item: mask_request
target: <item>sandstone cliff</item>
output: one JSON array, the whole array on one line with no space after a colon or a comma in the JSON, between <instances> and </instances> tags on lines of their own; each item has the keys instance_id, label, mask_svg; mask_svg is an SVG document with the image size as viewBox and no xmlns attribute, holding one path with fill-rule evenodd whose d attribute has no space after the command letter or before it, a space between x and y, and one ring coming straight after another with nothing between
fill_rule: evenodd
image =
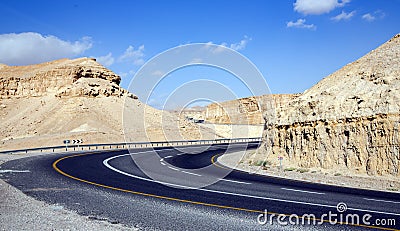
<instances>
[{"instance_id":1,"label":"sandstone cliff","mask_svg":"<svg viewBox=\"0 0 400 231\"><path fill-rule=\"evenodd\" d=\"M274 111L267 111L265 115L266 129L264 133L264 157L268 154L268 159L277 164L277 156L283 156L289 165L304 167L342 168L355 172L371 174L399 176L400 154L399 126L400 118L400 33L378 48L356 61L347 65L324 79L300 96L291 101L288 105Z\"/></svg>"},{"instance_id":2,"label":"sandstone cliff","mask_svg":"<svg viewBox=\"0 0 400 231\"><path fill-rule=\"evenodd\" d=\"M275 95L267 95L250 97L242 98L235 100L227 101L219 103L214 103L207 106L205 114L205 120L210 123L219 124L237 124L260 125L264 124L263 113L267 108L280 108L287 104L292 100L298 96L298 94L277 94Z\"/></svg>"},{"instance_id":3,"label":"sandstone cliff","mask_svg":"<svg viewBox=\"0 0 400 231\"><path fill-rule=\"evenodd\" d=\"M5 150L44 146L62 145L63 139L83 139L85 143L98 143L148 141L160 141L168 139L180 140L187 139L214 139L214 133L208 129L202 129L194 124L182 121L167 112L163 112L141 103L136 96L119 86L121 78L92 59L88 58L71 59L65 59L29 66L14 66L0 65L0 149ZM124 127L124 116L129 123Z\"/></svg>"},{"instance_id":4,"label":"sandstone cliff","mask_svg":"<svg viewBox=\"0 0 400 231\"><path fill-rule=\"evenodd\" d=\"M91 96L95 97L99 95L112 96L121 96L128 92L118 86L121 80L119 76L97 63L95 59L85 58L73 59L75 60L64 59L35 65L23 66L9 66L3 65L0 70L0 98L25 97L35 97L50 94L54 94L57 96Z\"/></svg>"}]
</instances>

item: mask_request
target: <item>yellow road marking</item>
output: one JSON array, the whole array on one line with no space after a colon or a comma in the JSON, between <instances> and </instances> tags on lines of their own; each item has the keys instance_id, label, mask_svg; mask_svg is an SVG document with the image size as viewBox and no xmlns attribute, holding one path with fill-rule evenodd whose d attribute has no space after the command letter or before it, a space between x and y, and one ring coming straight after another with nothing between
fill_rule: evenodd
<instances>
[{"instance_id":1,"label":"yellow road marking","mask_svg":"<svg viewBox=\"0 0 400 231\"><path fill-rule=\"evenodd\" d=\"M222 154L217 154L213 156L212 156L211 160L212 164L220 168L231 170L240 171L238 170L229 168L218 164L215 160L216 157L221 155Z\"/></svg>"},{"instance_id":2,"label":"yellow road marking","mask_svg":"<svg viewBox=\"0 0 400 231\"><path fill-rule=\"evenodd\" d=\"M56 160L52 165L53 169L54 169L59 173L69 178L85 183L105 188L114 190L128 193L156 198L186 203L211 207L241 211L249 212L254 213L274 215L281 215L290 216L290 214L284 214L280 213L270 212L265 213L265 211L255 210L249 209L230 206L221 205L209 203L195 201L163 196L141 192L124 189L106 185L101 184L82 179L68 174L64 172L57 167L57 164L63 160L76 157L83 156L91 154L102 154L100 153L95 153L91 152L91 153L78 154L74 155L66 156ZM387 228L381 227L364 225L360 224L349 224L338 222L336 224L355 226L369 228L373 228L382 230L399 231L396 229ZM311 218L311 220L316 221L320 221L329 223L329 220L323 220L316 218ZM212 163L216 165L214 158L218 155L216 155L211 158Z\"/></svg>"}]
</instances>

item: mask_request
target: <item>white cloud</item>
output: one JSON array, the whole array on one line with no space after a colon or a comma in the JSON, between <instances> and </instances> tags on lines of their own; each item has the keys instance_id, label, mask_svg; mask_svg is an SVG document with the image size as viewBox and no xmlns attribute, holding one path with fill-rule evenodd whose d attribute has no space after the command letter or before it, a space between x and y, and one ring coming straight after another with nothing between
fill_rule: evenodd
<instances>
[{"instance_id":1,"label":"white cloud","mask_svg":"<svg viewBox=\"0 0 400 231\"><path fill-rule=\"evenodd\" d=\"M362 15L362 19L366 21L370 22L374 21L378 19L383 19L385 17L385 13L383 11L379 10L372 13L369 13Z\"/></svg>"},{"instance_id":2,"label":"white cloud","mask_svg":"<svg viewBox=\"0 0 400 231\"><path fill-rule=\"evenodd\" d=\"M135 75L136 71L134 70L130 70L127 72L123 72L119 73L120 76L124 78L127 77L133 77Z\"/></svg>"},{"instance_id":3,"label":"white cloud","mask_svg":"<svg viewBox=\"0 0 400 231\"><path fill-rule=\"evenodd\" d=\"M248 38L248 36L244 36L244 37L240 42L236 43L230 44L230 48L234 50L239 51L245 49L249 41L251 41L251 38Z\"/></svg>"},{"instance_id":4,"label":"white cloud","mask_svg":"<svg viewBox=\"0 0 400 231\"><path fill-rule=\"evenodd\" d=\"M51 35L44 36L38 33L30 32L26 32L17 34L16 33L4 34L0 34L0 63L4 63L10 65L25 65L39 63L64 58L72 58L82 54L85 51L92 47L92 42L90 37L84 37L77 41L72 42L63 40Z\"/></svg>"},{"instance_id":5,"label":"white cloud","mask_svg":"<svg viewBox=\"0 0 400 231\"><path fill-rule=\"evenodd\" d=\"M118 57L117 61L122 62L129 62L134 64L135 65L139 66L143 64L144 64L144 45L139 46L137 50L132 46L130 45L124 52L123 54ZM115 58L113 56L111 52L104 56L97 57L97 61L102 64L106 66L110 66L115 62ZM123 73L126 74L128 73Z\"/></svg>"},{"instance_id":6,"label":"white cloud","mask_svg":"<svg viewBox=\"0 0 400 231\"><path fill-rule=\"evenodd\" d=\"M245 35L243 39L240 41L236 43L234 43L228 44L227 42L223 42L220 44L215 44L212 42L211 41L205 44L205 49L213 49L212 52L217 53L222 52L226 49L224 48L229 48L234 50L237 51L244 50L246 47L249 41L253 40L252 39ZM210 45L218 45L218 47L213 47ZM192 60L192 62L199 61L197 60Z\"/></svg>"},{"instance_id":7,"label":"white cloud","mask_svg":"<svg viewBox=\"0 0 400 231\"><path fill-rule=\"evenodd\" d=\"M369 13L365 14L362 16L362 20L363 19L370 22L374 21L376 18Z\"/></svg>"},{"instance_id":8,"label":"white cloud","mask_svg":"<svg viewBox=\"0 0 400 231\"><path fill-rule=\"evenodd\" d=\"M219 45L218 44L214 44L218 46L211 49L213 49L212 52L214 53L218 53L222 52L227 50L226 49L228 45L227 43L223 43Z\"/></svg>"},{"instance_id":9,"label":"white cloud","mask_svg":"<svg viewBox=\"0 0 400 231\"><path fill-rule=\"evenodd\" d=\"M144 45L141 45L136 51L134 47L130 45L125 51L124 54L119 57L119 61L124 61L131 62L136 65L140 66L140 65L144 64Z\"/></svg>"},{"instance_id":10,"label":"white cloud","mask_svg":"<svg viewBox=\"0 0 400 231\"><path fill-rule=\"evenodd\" d=\"M349 13L347 13L344 11L342 11L342 13L336 16L331 18L331 20L338 21L344 20L348 20L354 16L356 12L357 11L353 11Z\"/></svg>"},{"instance_id":11,"label":"white cloud","mask_svg":"<svg viewBox=\"0 0 400 231\"><path fill-rule=\"evenodd\" d=\"M295 0L297 1L293 4L294 6L294 10L300 13L307 15L312 14L317 15L321 14L328 13L338 7L342 7L351 1L349 0L340 0L342 1L336 0Z\"/></svg>"},{"instance_id":12,"label":"white cloud","mask_svg":"<svg viewBox=\"0 0 400 231\"><path fill-rule=\"evenodd\" d=\"M306 29L315 30L316 28L317 27L313 24L308 24L304 23L307 21L304 19L299 19L295 22L291 21L287 22L287 27L290 28L292 27L297 28L302 28Z\"/></svg>"},{"instance_id":13,"label":"white cloud","mask_svg":"<svg viewBox=\"0 0 400 231\"><path fill-rule=\"evenodd\" d=\"M97 62L98 62L103 65L108 67L112 65L113 64L115 59L114 58L112 55L111 51L109 54L108 52L108 54L104 56L96 57Z\"/></svg>"}]
</instances>

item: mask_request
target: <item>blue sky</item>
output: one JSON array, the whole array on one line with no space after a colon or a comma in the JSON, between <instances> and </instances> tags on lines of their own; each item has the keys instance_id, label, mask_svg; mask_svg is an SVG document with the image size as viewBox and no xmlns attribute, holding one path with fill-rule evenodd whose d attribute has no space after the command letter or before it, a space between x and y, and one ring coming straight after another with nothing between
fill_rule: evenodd
<instances>
[{"instance_id":1,"label":"blue sky","mask_svg":"<svg viewBox=\"0 0 400 231\"><path fill-rule=\"evenodd\" d=\"M264 76L272 93L295 93L304 91L329 74L364 55L400 32L400 0L284 0L220 1L216 0L210 1L136 1L43 1L1 0L0 5L0 63L11 65L23 65L67 57L72 58L84 56L95 57L102 63L122 77L122 86L127 88L133 76L144 63L159 53L176 46L191 43L212 43L225 46L236 50L254 63ZM178 71L155 92L159 98L163 98L176 88L176 84L184 79L209 78L216 80L229 78L228 74L221 71L195 67L191 69ZM249 94L232 80L231 86L240 98ZM157 105L157 96L152 101Z\"/></svg>"}]
</instances>

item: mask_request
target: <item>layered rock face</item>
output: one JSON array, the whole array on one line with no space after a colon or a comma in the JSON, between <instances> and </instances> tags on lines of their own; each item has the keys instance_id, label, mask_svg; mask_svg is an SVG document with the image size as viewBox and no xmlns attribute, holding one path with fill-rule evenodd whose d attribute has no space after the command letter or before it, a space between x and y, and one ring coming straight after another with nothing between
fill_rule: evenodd
<instances>
[{"instance_id":1,"label":"layered rock face","mask_svg":"<svg viewBox=\"0 0 400 231\"><path fill-rule=\"evenodd\" d=\"M63 145L63 139L83 139L85 144L96 143L155 141L194 139L215 139L214 132L209 129L202 129L192 123L181 121L173 114L155 109L140 102L137 97L119 86L120 80L119 76L97 63L94 59L86 58L72 59L65 59L34 65L13 67L0 64L0 150L8 150L33 147Z\"/></svg>"},{"instance_id":2,"label":"layered rock face","mask_svg":"<svg viewBox=\"0 0 400 231\"><path fill-rule=\"evenodd\" d=\"M205 120L210 123L219 124L238 124L261 125L264 123L262 112L267 108L280 108L284 105L298 96L298 94L279 94L275 95L268 95L249 97L230 101L226 101L221 103L214 103L207 106Z\"/></svg>"},{"instance_id":3,"label":"layered rock face","mask_svg":"<svg viewBox=\"0 0 400 231\"><path fill-rule=\"evenodd\" d=\"M347 65L338 71L327 77L298 97L291 101L288 105L274 111L269 110L264 114L266 126L263 145L268 158L275 162L278 155L282 156L292 164L303 167L343 168L352 171L374 175L390 175L399 176L400 150L399 128L400 118L400 33L384 44L353 63Z\"/></svg>"},{"instance_id":4,"label":"layered rock face","mask_svg":"<svg viewBox=\"0 0 400 231\"><path fill-rule=\"evenodd\" d=\"M95 97L100 95L109 96L121 96L127 93L127 91L119 87L120 77L96 62L96 59L86 58L73 59L75 60L64 59L35 65L25 66L8 66L4 65L0 66L0 98L25 97L29 97L40 96L48 94L54 94L57 96L91 96Z\"/></svg>"}]
</instances>

